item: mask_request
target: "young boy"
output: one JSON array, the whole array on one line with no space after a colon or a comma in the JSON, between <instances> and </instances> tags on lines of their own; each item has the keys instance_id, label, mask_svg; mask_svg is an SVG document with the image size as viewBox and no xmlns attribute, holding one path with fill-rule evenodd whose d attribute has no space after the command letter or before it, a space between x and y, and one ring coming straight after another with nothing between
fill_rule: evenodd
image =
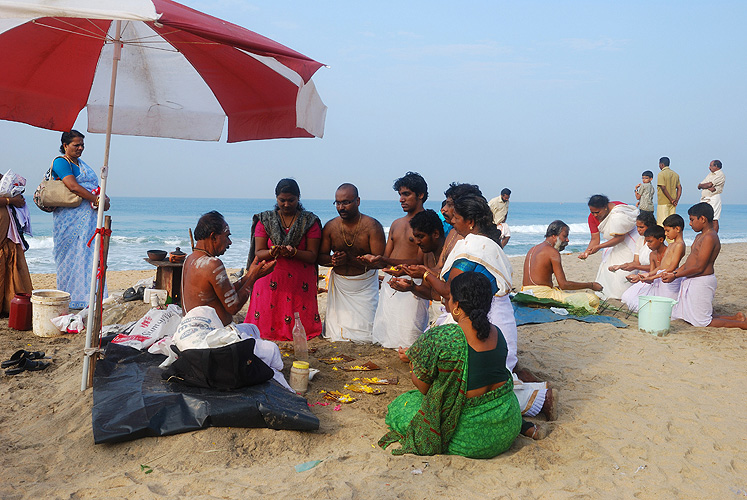
<instances>
[{"instance_id":1,"label":"young boy","mask_svg":"<svg viewBox=\"0 0 747 500\"><path fill-rule=\"evenodd\" d=\"M652 290L653 286L652 279L643 279L656 275L656 271L659 267L668 249L666 244L664 243L665 231L661 226L653 225L646 229L643 235L645 239L646 246L650 249L649 260L649 272L645 272L630 274L625 279L634 284L623 293L621 300L631 311L638 311L638 297L642 295L653 295Z\"/></svg>"},{"instance_id":2,"label":"young boy","mask_svg":"<svg viewBox=\"0 0 747 500\"><path fill-rule=\"evenodd\" d=\"M647 170L642 173L642 183L637 184L635 188L635 196L638 201L636 205L639 209L641 213L646 212L650 213L653 217L654 209L653 198L655 189L651 182L653 178L653 173L649 170Z\"/></svg>"},{"instance_id":3,"label":"young boy","mask_svg":"<svg viewBox=\"0 0 747 500\"><path fill-rule=\"evenodd\" d=\"M723 327L747 329L747 320L744 314L740 312L733 316L714 316L712 305L717 283L714 271L714 263L720 251L721 245L717 234L713 228L714 210L708 203L702 202L691 207L688 211L690 226L698 234L691 248L691 252L683 265L670 272L662 273L662 281L669 284L678 278L683 278L676 305L672 312L672 319L682 319L694 326L703 327Z\"/></svg>"}]
</instances>

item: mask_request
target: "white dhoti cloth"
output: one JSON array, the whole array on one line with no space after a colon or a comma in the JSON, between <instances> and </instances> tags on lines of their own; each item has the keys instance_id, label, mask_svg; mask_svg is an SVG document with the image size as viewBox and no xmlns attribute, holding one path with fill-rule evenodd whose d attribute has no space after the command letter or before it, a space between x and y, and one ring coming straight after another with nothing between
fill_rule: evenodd
<instances>
[{"instance_id":1,"label":"white dhoti cloth","mask_svg":"<svg viewBox=\"0 0 747 500\"><path fill-rule=\"evenodd\" d=\"M652 296L665 297L677 300L683 278L678 278L670 283L665 283L660 279L655 279L652 283L639 282L634 284L624 292L621 300L631 311L638 312L639 304L638 296ZM664 271L658 270L657 275Z\"/></svg>"},{"instance_id":2,"label":"white dhoti cloth","mask_svg":"<svg viewBox=\"0 0 747 500\"><path fill-rule=\"evenodd\" d=\"M719 220L721 212L722 205L721 196L720 194L713 194L710 196L701 198L701 202L706 202L711 205L714 211L714 220Z\"/></svg>"},{"instance_id":3,"label":"white dhoti cloth","mask_svg":"<svg viewBox=\"0 0 747 500\"><path fill-rule=\"evenodd\" d=\"M379 298L378 271L373 269L361 275L355 276L342 276L331 270L329 276L329 286L327 306L324 328L324 338L334 342L342 341L366 342L371 343L373 339L372 335L374 319Z\"/></svg>"},{"instance_id":4,"label":"white dhoti cloth","mask_svg":"<svg viewBox=\"0 0 747 500\"><path fill-rule=\"evenodd\" d=\"M382 283L379 294L379 300L374 319L372 335L373 342L381 345L386 348L410 347L424 331L428 324L428 315L429 301L418 297L410 292L398 292L389 285L392 276L387 275ZM422 280L416 280L417 284Z\"/></svg>"},{"instance_id":5,"label":"white dhoti cloth","mask_svg":"<svg viewBox=\"0 0 747 500\"><path fill-rule=\"evenodd\" d=\"M535 416L540 413L545 400L546 394L548 389L547 382L523 382L518 378L516 374L512 373L514 385L514 392L519 402L521 412L523 416Z\"/></svg>"},{"instance_id":6,"label":"white dhoti cloth","mask_svg":"<svg viewBox=\"0 0 747 500\"><path fill-rule=\"evenodd\" d=\"M630 272L625 270L609 271L609 266L618 265L633 261L636 244L636 240L638 236L635 223L638 211L634 206L624 205L616 205L599 225L600 236L607 240L618 235L625 235L624 240L613 247L603 249L602 260L595 281L602 285L603 290L596 293L603 299L620 299L625 290L631 286L626 277Z\"/></svg>"},{"instance_id":7,"label":"white dhoti cloth","mask_svg":"<svg viewBox=\"0 0 747 500\"><path fill-rule=\"evenodd\" d=\"M689 323L694 326L705 327L709 325L713 318L713 311L712 304L717 286L717 282L715 274L688 278L683 279L677 299L678 303L674 307L672 313L672 319L681 319Z\"/></svg>"}]
</instances>

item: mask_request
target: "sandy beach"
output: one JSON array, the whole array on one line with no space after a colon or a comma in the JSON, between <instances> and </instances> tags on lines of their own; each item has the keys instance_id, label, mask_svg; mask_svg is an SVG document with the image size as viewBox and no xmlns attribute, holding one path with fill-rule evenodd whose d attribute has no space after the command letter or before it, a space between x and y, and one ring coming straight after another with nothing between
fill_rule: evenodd
<instances>
[{"instance_id":1,"label":"sandy beach","mask_svg":"<svg viewBox=\"0 0 747 500\"><path fill-rule=\"evenodd\" d=\"M747 337L741 329L698 329L680 321L673 322L670 335L661 338L638 332L636 318L620 315L630 327L624 329L572 321L519 327L519 363L559 389L559 420L547 424L551 433L542 442L519 437L508 452L491 460L473 460L455 456L394 456L375 445L385 431L386 404L411 387L406 368L391 349L313 339L311 366L322 370L309 386L308 402L322 401L320 390L339 390L356 375L333 369L317 360L342 352L362 362L372 361L382 367L378 377L399 376L400 385L386 387L386 395L361 395L358 401L334 411L334 405L311 407L322 423L319 431L308 433L264 429L212 428L173 436L149 438L113 445L94 445L91 427L92 390L80 392L83 335L68 335L49 339L8 329L8 319L0 319L0 356L6 360L16 349L45 350L52 363L46 371L0 377L0 495L1 499L52 498L98 499L103 498L151 499L202 498L540 498L551 499L642 498L739 498L747 496L747 441L740 432L747 426L747 406L737 390L747 385L744 357ZM725 244L715 266L719 282L714 312L728 315L747 308L743 297L747 244ZM598 254L583 262L575 254L562 257L569 280L593 280L599 261ZM109 272L109 291L122 290L154 271ZM54 275L33 275L34 288L54 288ZM138 319L149 307L138 302L127 313L126 320ZM312 460L324 460L311 470L297 474L293 466ZM521 281L522 258L513 258L515 288ZM322 310L327 296L320 294ZM286 357L286 375L292 358Z\"/></svg>"}]
</instances>

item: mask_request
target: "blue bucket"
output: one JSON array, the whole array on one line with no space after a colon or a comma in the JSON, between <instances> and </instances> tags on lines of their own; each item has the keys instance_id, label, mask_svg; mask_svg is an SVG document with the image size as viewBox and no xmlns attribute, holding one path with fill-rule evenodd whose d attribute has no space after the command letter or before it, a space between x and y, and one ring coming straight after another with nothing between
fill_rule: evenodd
<instances>
[{"instance_id":1,"label":"blue bucket","mask_svg":"<svg viewBox=\"0 0 747 500\"><path fill-rule=\"evenodd\" d=\"M639 296L638 325L639 330L648 333L658 336L664 336L669 333L672 308L678 301L667 297L649 296Z\"/></svg>"}]
</instances>

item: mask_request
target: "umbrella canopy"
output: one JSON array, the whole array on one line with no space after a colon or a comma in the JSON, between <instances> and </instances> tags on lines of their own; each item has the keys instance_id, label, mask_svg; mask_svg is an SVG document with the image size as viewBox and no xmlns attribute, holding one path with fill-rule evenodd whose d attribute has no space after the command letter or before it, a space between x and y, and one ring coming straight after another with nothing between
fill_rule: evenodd
<instances>
[{"instance_id":1,"label":"umbrella canopy","mask_svg":"<svg viewBox=\"0 0 747 500\"><path fill-rule=\"evenodd\" d=\"M70 130L84 106L88 111L88 132L106 132L104 160L101 170L100 200L105 196L111 134L135 135L198 140L219 140L227 117L228 121L228 143L260 139L322 136L326 110L310 78L322 64L263 36L168 0L0 0L0 46L5 70L0 76L0 118L54 130ZM93 320L100 315L100 295L96 301L97 270L105 203L99 203L88 318L81 390L87 389Z\"/></svg>"},{"instance_id":2,"label":"umbrella canopy","mask_svg":"<svg viewBox=\"0 0 747 500\"><path fill-rule=\"evenodd\" d=\"M112 133L197 140L218 140L228 117L228 143L260 139L323 136L326 111L310 77L323 65L259 34L168 0L50 0L44 1L0 0L0 48L6 69L0 77L0 118L60 131L71 129L82 109L87 107L89 132L106 132L112 67L115 50L114 20L123 20Z\"/></svg>"}]
</instances>

